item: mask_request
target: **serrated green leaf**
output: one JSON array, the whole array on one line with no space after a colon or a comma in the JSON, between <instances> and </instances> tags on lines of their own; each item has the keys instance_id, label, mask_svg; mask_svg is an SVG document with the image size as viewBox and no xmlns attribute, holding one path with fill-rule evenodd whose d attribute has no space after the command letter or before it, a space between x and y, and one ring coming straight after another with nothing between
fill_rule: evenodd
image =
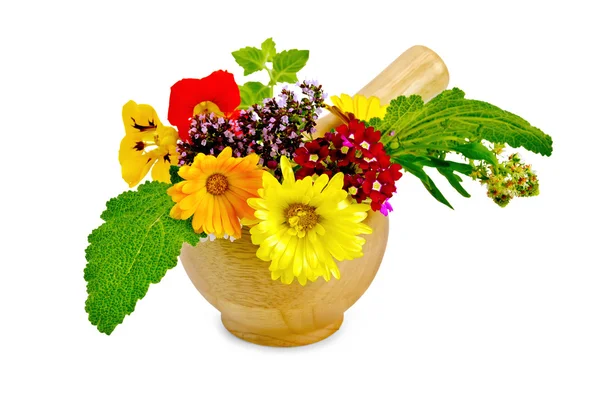
<instances>
[{"instance_id":1,"label":"serrated green leaf","mask_svg":"<svg viewBox=\"0 0 600 397\"><path fill-rule=\"evenodd\" d=\"M383 119L378 117L374 117L367 121L365 123L367 127L373 127L375 130L389 132L390 130L384 127Z\"/></svg>"},{"instance_id":2,"label":"serrated green leaf","mask_svg":"<svg viewBox=\"0 0 600 397\"><path fill-rule=\"evenodd\" d=\"M380 126L383 133L396 132L394 140L399 146L398 152L423 149L448 150L448 145L453 145L484 140L495 143L505 143L515 148L523 147L535 153L549 156L552 152L552 139L537 128L532 126L525 120L518 116L483 101L465 99L462 90L455 88L443 92L425 105L419 96L400 97L392 101ZM392 139L387 135L384 139L388 145Z\"/></svg>"},{"instance_id":3,"label":"serrated green leaf","mask_svg":"<svg viewBox=\"0 0 600 397\"><path fill-rule=\"evenodd\" d=\"M248 75L261 70L265 67L265 63L266 59L265 56L261 50L255 47L245 47L232 53L235 60L244 70L244 75Z\"/></svg>"},{"instance_id":4,"label":"serrated green leaf","mask_svg":"<svg viewBox=\"0 0 600 397\"><path fill-rule=\"evenodd\" d=\"M408 128L423 108L424 103L421 97L417 95L413 95L409 96L401 96L391 101L386 111L384 118L381 123L380 127L380 131L384 132L395 131L403 131Z\"/></svg>"},{"instance_id":5,"label":"serrated green leaf","mask_svg":"<svg viewBox=\"0 0 600 397\"><path fill-rule=\"evenodd\" d=\"M276 46L272 38L267 38L261 45L261 49L266 62L273 62L273 58L276 54Z\"/></svg>"},{"instance_id":6,"label":"serrated green leaf","mask_svg":"<svg viewBox=\"0 0 600 397\"><path fill-rule=\"evenodd\" d=\"M300 50L292 49L294 50L289 50L276 54L273 58L272 83L281 82L294 83L298 81L296 73L300 71L307 63L309 56L309 50Z\"/></svg>"},{"instance_id":7,"label":"serrated green leaf","mask_svg":"<svg viewBox=\"0 0 600 397\"><path fill-rule=\"evenodd\" d=\"M243 85L240 85L239 87L241 99L241 108L247 108L252 105L262 103L263 99L270 97L270 89L266 86L259 82L248 82Z\"/></svg>"},{"instance_id":8,"label":"serrated green leaf","mask_svg":"<svg viewBox=\"0 0 600 397\"><path fill-rule=\"evenodd\" d=\"M107 202L107 208L100 217L106 222L88 236L89 245L86 250L87 265L84 271L84 278L87 282L88 297L85 304L86 311L89 315L89 320L101 332L109 334L123 321L124 317L134 311L137 301L144 297L151 283L158 283L169 269L177 265L177 258L184 242L194 245L199 241L199 235L195 233L189 222L172 219L168 213L174 204L166 192L170 184L149 181L138 187L138 191L128 191Z\"/></svg>"}]
</instances>

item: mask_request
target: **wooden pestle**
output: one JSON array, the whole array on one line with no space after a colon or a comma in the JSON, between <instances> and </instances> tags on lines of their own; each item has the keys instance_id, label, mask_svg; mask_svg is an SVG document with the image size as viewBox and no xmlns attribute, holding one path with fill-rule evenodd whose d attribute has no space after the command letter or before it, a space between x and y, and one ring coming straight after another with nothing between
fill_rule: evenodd
<instances>
[{"instance_id":1,"label":"wooden pestle","mask_svg":"<svg viewBox=\"0 0 600 397\"><path fill-rule=\"evenodd\" d=\"M432 50L424 46L417 45L410 48L402 54L376 77L357 93L367 97L372 96L378 97L382 104L387 104L393 99L401 95L409 95L416 94L421 96L427 101L446 89L449 81L449 74L446 66L440 57ZM316 135L320 136L341 124L341 120L336 116L330 113L318 119L316 127L317 131Z\"/></svg>"}]
</instances>

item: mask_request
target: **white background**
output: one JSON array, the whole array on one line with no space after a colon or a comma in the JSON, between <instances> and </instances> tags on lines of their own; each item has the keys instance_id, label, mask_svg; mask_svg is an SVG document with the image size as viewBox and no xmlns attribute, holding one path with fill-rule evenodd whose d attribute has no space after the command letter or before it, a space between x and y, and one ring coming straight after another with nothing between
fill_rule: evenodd
<instances>
[{"instance_id":1,"label":"white background","mask_svg":"<svg viewBox=\"0 0 600 397\"><path fill-rule=\"evenodd\" d=\"M598 256L598 194L599 102L598 15L591 2L389 2L239 2L160 2L6 1L0 7L0 106L2 141L2 196L0 298L0 396L146 396L239 395L500 396L600 396L600 274ZM342 329L326 341L304 348L278 349L255 346L231 337L220 324L219 314L196 291L180 265L167 273L109 338L88 323L85 311L84 252L89 232L100 224L105 201L128 188L120 178L117 152L122 135L121 106L130 99L153 105L165 123L170 85L182 77L202 77L221 67L242 76L229 52L273 36L279 49L311 49L309 64L299 76L319 79L329 94L356 92L404 50L419 43L438 51L450 70L452 86L463 88L468 97L488 101L522 116L554 137L555 151L550 159L527 154L541 178L541 196L515 201L503 210L495 206L476 183L466 183L474 198L464 200L442 182L440 186L455 207L453 211L434 201L415 178L407 174L399 182L388 250L377 277L363 298L347 312Z\"/></svg>"}]
</instances>

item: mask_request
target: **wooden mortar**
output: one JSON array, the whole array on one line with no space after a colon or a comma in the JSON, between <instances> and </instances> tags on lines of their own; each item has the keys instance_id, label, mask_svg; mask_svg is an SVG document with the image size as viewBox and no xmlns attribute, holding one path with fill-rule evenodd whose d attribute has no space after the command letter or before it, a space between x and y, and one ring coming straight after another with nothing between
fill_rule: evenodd
<instances>
[{"instance_id":1,"label":"wooden mortar","mask_svg":"<svg viewBox=\"0 0 600 397\"><path fill-rule=\"evenodd\" d=\"M367 241L363 247L364 256L355 260L338 262L342 279L328 282L320 279L303 287L295 281L290 286L271 280L268 262L262 261L255 256L257 246L252 244L248 230L244 228L242 238L233 242L221 239L212 242L200 243L195 247L184 243L180 256L183 266L194 285L211 304L220 311L223 324L234 335L249 342L271 346L299 346L318 342L336 332L342 324L344 312L360 298L372 282L384 256L389 230L389 219L378 213L371 212L365 221L373 230L373 234L365 236ZM427 101L446 88L449 80L447 68L438 55L424 46L414 46L400 56L358 93L367 96L378 96L384 105L399 95L419 94ZM321 134L337 126L340 120L332 115L326 115L317 122L317 133Z\"/></svg>"}]
</instances>

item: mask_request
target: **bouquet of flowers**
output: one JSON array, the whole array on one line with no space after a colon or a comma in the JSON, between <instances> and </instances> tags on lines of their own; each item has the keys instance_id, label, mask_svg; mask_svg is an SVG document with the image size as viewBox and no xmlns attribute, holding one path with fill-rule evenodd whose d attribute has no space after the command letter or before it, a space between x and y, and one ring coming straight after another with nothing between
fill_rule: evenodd
<instances>
[{"instance_id":1,"label":"bouquet of flowers","mask_svg":"<svg viewBox=\"0 0 600 397\"><path fill-rule=\"evenodd\" d=\"M363 221L375 211L387 216L393 211L390 200L397 191L397 183L405 172L417 177L436 200L452 208L427 172L437 171L463 196L470 197L462 185L462 178L473 178L486 187L489 198L504 208L513 198L537 196L540 183L531 166L523 163L517 153L504 154L508 146L548 156L552 151L552 139L520 117L485 102L470 99L458 88L444 91L425 104L419 95L401 96L384 105L379 98L342 94L328 98L321 83L296 78L309 58L308 50L277 51L272 39L265 40L259 48L246 47L232 53L235 60L244 70L244 76L266 70L267 82L251 81L238 86L233 74L220 69L203 78L186 78L175 83L171 88L167 119L170 125L164 124L151 106L130 101L123 106L122 116L125 132L118 152L123 178L132 189L108 201L101 217L105 222L90 234L84 276L87 283L88 298L85 306L90 322L109 335L146 293L150 284L159 282L169 268L175 267L182 245L210 244L216 239L240 240L244 228L248 229L258 257L269 270L274 283L307 285L321 278L329 282L345 277L336 264L362 256L365 239L373 230ZM317 122L324 109L338 117L337 127L318 132ZM152 181L141 182L150 172Z\"/></svg>"}]
</instances>

